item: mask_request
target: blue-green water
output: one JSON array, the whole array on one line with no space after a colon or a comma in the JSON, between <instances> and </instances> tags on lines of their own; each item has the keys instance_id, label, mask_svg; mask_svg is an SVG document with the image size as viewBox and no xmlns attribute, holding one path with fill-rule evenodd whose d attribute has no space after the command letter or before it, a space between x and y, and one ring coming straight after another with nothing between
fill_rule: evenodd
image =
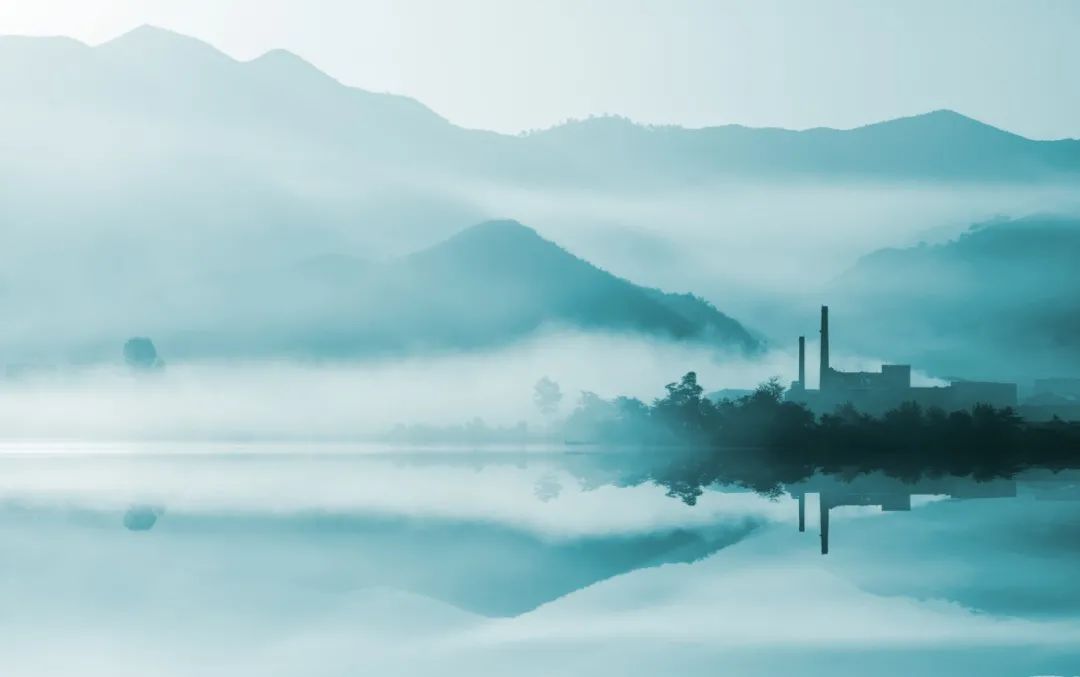
<instances>
[{"instance_id":1,"label":"blue-green water","mask_svg":"<svg viewBox=\"0 0 1080 677\"><path fill-rule=\"evenodd\" d=\"M1079 674L1080 665L1080 483L1071 475L1032 474L985 485L952 478L905 487L881 478L861 478L853 484L818 477L792 490L805 493L805 531L799 532L798 501L788 493L772 498L732 487L710 488L693 507L667 496L620 457L535 450L435 451L257 446L78 447L59 445L6 446L0 462L0 658L4 675L654 675ZM829 506L829 555L821 555L821 496Z\"/></svg>"}]
</instances>

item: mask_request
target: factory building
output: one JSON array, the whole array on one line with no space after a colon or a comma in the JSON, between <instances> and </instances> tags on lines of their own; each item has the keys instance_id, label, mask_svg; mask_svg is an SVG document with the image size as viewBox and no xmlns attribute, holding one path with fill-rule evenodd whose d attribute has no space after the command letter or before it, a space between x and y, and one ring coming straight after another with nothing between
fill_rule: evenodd
<instances>
[{"instance_id":1,"label":"factory building","mask_svg":"<svg viewBox=\"0 0 1080 677\"><path fill-rule=\"evenodd\" d=\"M877 415L906 403L913 402L925 408L935 407L948 411L967 410L978 404L988 404L997 407L1015 407L1017 403L1017 384L971 381L954 381L949 386L927 387L911 386L911 365L884 364L878 372L845 372L832 368L830 361L829 306L821 306L820 369L819 386L816 390L807 388L805 373L805 337L799 336L799 359L798 380L794 381L786 394L787 400L804 404L816 414L831 413L839 407L849 404L862 412Z\"/></svg>"}]
</instances>

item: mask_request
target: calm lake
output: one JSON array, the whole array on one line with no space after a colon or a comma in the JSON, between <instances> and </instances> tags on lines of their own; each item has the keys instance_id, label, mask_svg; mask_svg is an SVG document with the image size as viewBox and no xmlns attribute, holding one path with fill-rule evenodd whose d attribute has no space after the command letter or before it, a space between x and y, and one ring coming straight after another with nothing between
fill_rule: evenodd
<instances>
[{"instance_id":1,"label":"calm lake","mask_svg":"<svg viewBox=\"0 0 1080 677\"><path fill-rule=\"evenodd\" d=\"M230 675L910 675L915 674L1080 675L1080 474L1037 472L986 482L944 477L909 484L883 477L815 477L770 496L733 486L709 487L692 506L667 495L627 453L569 453L563 449L416 450L322 445L83 445L7 444L0 448L0 669L3 675Z\"/></svg>"}]
</instances>

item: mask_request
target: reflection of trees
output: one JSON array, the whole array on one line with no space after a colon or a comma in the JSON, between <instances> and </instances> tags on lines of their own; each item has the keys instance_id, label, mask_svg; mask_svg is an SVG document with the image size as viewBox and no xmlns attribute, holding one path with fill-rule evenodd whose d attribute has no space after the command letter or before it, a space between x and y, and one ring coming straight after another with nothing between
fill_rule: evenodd
<instances>
[{"instance_id":1,"label":"reflection of trees","mask_svg":"<svg viewBox=\"0 0 1080 677\"><path fill-rule=\"evenodd\" d=\"M848 406L818 418L801 405L783 401L783 389L775 380L765 384L746 397L714 403L706 398L692 371L666 387L667 394L650 405L627 397L608 400L587 392L566 423L567 437L576 441L625 445L630 443L665 452L642 455L611 454L614 459L628 463L625 479L654 482L668 489L668 494L693 505L706 487L714 485L737 485L774 497L787 485L797 483L819 472L849 478L875 471L910 483L924 477L967 476L980 480L1011 476L1029 467L1056 469L1080 466L1080 427L1058 421L1048 424L1025 423L1012 409L979 405L968 411L949 412L908 403L875 418Z\"/></svg>"},{"instance_id":2,"label":"reflection of trees","mask_svg":"<svg viewBox=\"0 0 1080 677\"><path fill-rule=\"evenodd\" d=\"M550 416L555 414L561 401L563 396L559 385L555 382L545 376L540 379L534 386L534 401L543 415Z\"/></svg>"},{"instance_id":3,"label":"reflection of trees","mask_svg":"<svg viewBox=\"0 0 1080 677\"><path fill-rule=\"evenodd\" d=\"M538 479L534 486L534 494L541 502L548 502L558 497L562 492L563 488L557 477L549 473Z\"/></svg>"}]
</instances>

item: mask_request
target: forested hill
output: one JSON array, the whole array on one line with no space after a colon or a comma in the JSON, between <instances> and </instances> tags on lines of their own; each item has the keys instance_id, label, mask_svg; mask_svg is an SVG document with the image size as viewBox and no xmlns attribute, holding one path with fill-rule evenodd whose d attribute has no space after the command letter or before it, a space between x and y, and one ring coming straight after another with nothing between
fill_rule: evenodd
<instances>
[{"instance_id":1,"label":"forested hill","mask_svg":"<svg viewBox=\"0 0 1080 677\"><path fill-rule=\"evenodd\" d=\"M978 224L951 242L877 251L867 256L832 285L831 297L838 314L837 338L845 345L864 349L887 350L890 359L908 359L946 375L954 373L1026 380L1041 375L1068 375L1080 373L1080 266L1080 220L1068 217L1036 216Z\"/></svg>"}]
</instances>

